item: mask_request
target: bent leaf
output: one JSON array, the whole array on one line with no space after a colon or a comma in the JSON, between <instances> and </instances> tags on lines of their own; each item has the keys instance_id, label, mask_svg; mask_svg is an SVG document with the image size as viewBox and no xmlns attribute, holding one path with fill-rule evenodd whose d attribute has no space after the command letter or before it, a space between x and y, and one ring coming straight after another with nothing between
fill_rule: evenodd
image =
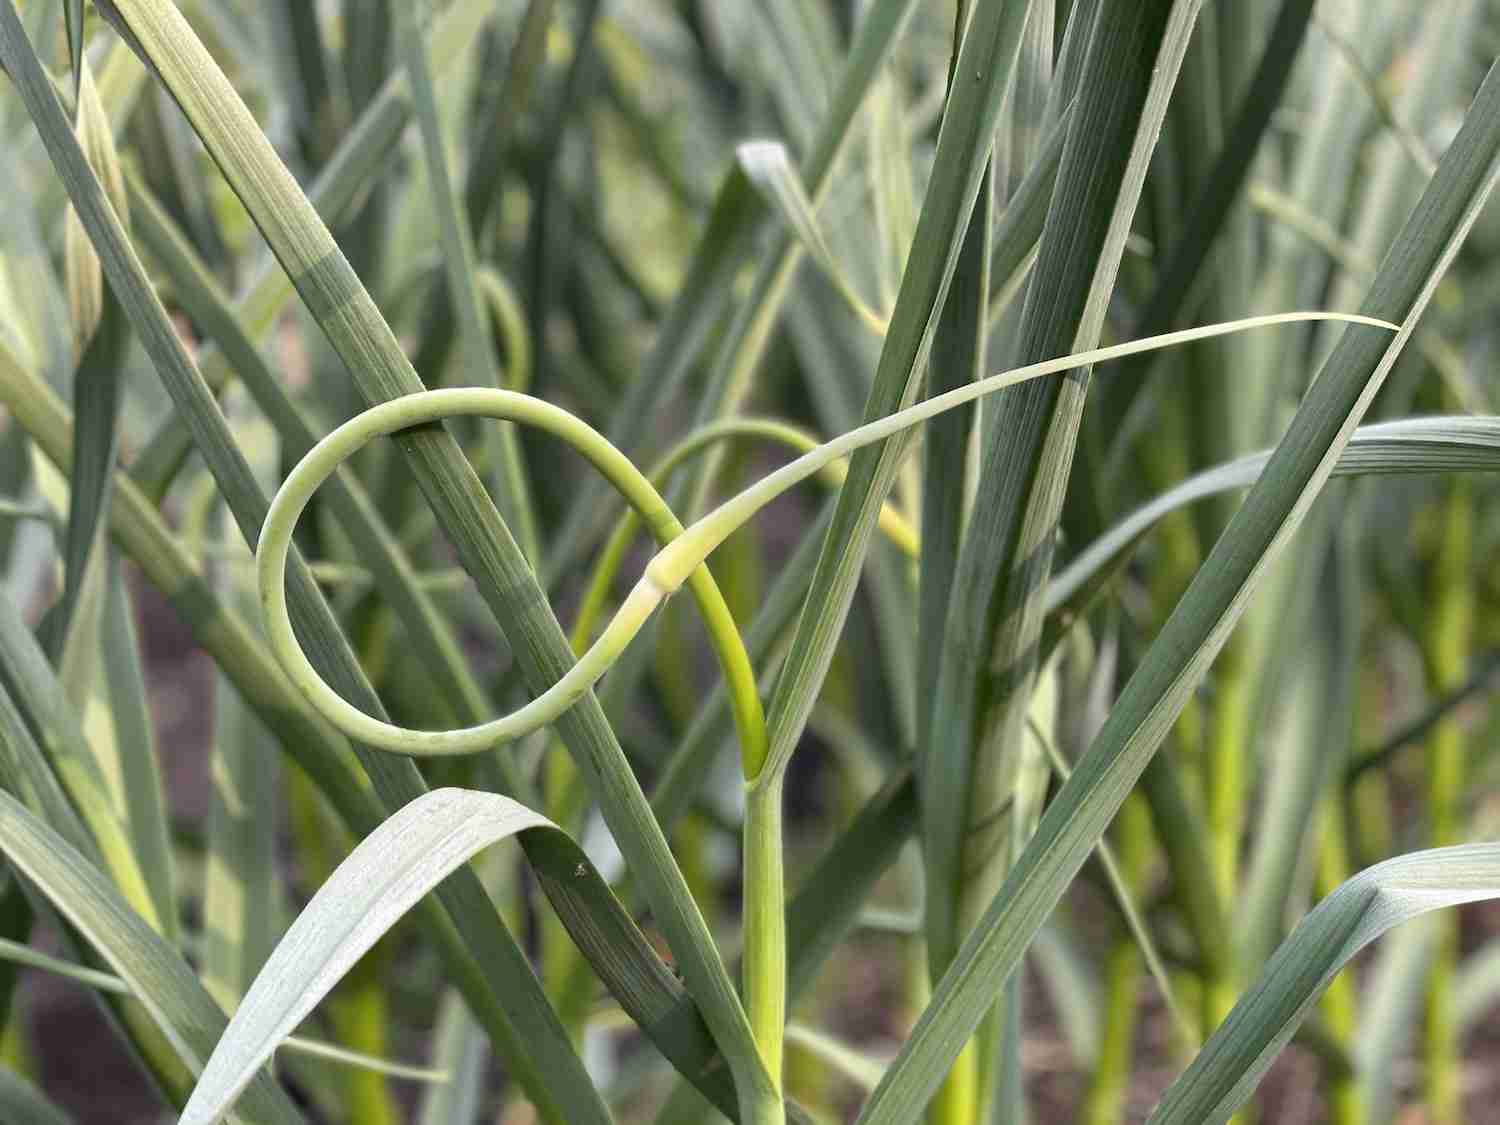
<instances>
[{"instance_id":1,"label":"bent leaf","mask_svg":"<svg viewBox=\"0 0 1500 1125\"><path fill-rule=\"evenodd\" d=\"M1455 417L1409 418L1356 429L1333 469L1332 476L1385 475L1500 470L1500 417ZM1197 473L1135 510L1093 542L1054 577L1046 595L1047 613L1076 607L1080 594L1101 573L1122 562L1125 556L1156 523L1170 513L1206 497L1243 488L1255 482L1271 456L1271 450L1258 451Z\"/></svg>"},{"instance_id":2,"label":"bent leaf","mask_svg":"<svg viewBox=\"0 0 1500 1125\"><path fill-rule=\"evenodd\" d=\"M550 900L622 1006L652 1039L672 1035L680 1020L698 1021L697 1011L674 1004L682 986L652 950L579 847L547 818L504 796L450 788L435 790L406 805L357 846L293 923L251 986L204 1071L181 1120L184 1124L216 1122L275 1050L370 947L411 908L472 856L499 840L528 834L527 853ZM732 1113L735 1096L721 1067L717 1099Z\"/></svg>"},{"instance_id":3,"label":"bent leaf","mask_svg":"<svg viewBox=\"0 0 1500 1125\"><path fill-rule=\"evenodd\" d=\"M1500 897L1500 844L1489 843L1437 849L1397 857L1374 866L1346 881L1307 915L1271 958L1255 985L1243 996L1181 1077L1172 1085L1149 1121L1214 1123L1226 1121L1246 1099L1333 977L1355 954L1396 925L1435 910Z\"/></svg>"},{"instance_id":4,"label":"bent leaf","mask_svg":"<svg viewBox=\"0 0 1500 1125\"><path fill-rule=\"evenodd\" d=\"M185 1064L194 1071L201 1067L227 1021L181 956L128 905L89 860L8 793L0 792L0 853L42 891L57 909L114 969L145 1008ZM249 1087L239 1113L247 1121L274 1123L302 1122L302 1116L266 1072L245 1077Z\"/></svg>"}]
</instances>

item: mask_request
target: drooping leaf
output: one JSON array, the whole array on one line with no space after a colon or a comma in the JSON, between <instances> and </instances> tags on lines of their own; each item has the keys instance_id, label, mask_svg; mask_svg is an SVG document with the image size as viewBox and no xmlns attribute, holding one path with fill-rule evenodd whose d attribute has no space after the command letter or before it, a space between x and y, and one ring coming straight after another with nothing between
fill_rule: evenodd
<instances>
[{"instance_id":1,"label":"drooping leaf","mask_svg":"<svg viewBox=\"0 0 1500 1125\"><path fill-rule=\"evenodd\" d=\"M1154 1122L1224 1123L1246 1099L1327 984L1357 952L1396 925L1434 910L1500 897L1500 845L1478 844L1419 852L1384 861L1349 879L1302 919L1180 1078L1171 1086L1150 1119Z\"/></svg>"}]
</instances>

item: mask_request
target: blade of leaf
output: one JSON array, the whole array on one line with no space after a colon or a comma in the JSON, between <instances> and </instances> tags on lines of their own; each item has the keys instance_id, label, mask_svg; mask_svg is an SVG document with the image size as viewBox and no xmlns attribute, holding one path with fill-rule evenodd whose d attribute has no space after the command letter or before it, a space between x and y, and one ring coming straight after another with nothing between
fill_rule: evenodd
<instances>
[{"instance_id":1,"label":"blade of leaf","mask_svg":"<svg viewBox=\"0 0 1500 1125\"><path fill-rule=\"evenodd\" d=\"M381 402L423 386L371 298L231 86L175 7L162 0L115 0L103 11L154 65L293 279L368 403ZM558 720L557 728L583 770L667 937L708 1023L746 1091L769 1085L742 1008L704 921L593 692ZM498 622L504 622L529 688L540 694L575 663L570 646L523 555L462 452L445 429L418 428L397 438L427 497ZM578 1069L578 1080L551 1084L558 1096L577 1097L593 1093L549 1006L536 1003L523 1014L549 1021L545 1040L559 1055L558 1064ZM358 671L322 600L294 566L294 577L326 624L328 643L344 654L350 674ZM536 985L512 944L508 951L517 987ZM395 764L379 753L364 760L372 775L394 777ZM235 514L248 538L255 538L264 510ZM420 780L408 761L402 787L412 796ZM200 426L210 405L195 406L193 421ZM365 684L366 710L379 704ZM198 432L201 449L210 433Z\"/></svg>"},{"instance_id":2,"label":"blade of leaf","mask_svg":"<svg viewBox=\"0 0 1500 1125\"><path fill-rule=\"evenodd\" d=\"M736 149L736 160L766 204L773 209L854 312L876 333L883 333L886 326L884 318L867 304L841 264L836 260L821 231L813 204L792 164L785 146L779 142L768 140L742 142Z\"/></svg>"},{"instance_id":3,"label":"blade of leaf","mask_svg":"<svg viewBox=\"0 0 1500 1125\"><path fill-rule=\"evenodd\" d=\"M252 714L221 672L214 686L212 750L209 765L211 788L207 827L207 860L203 877L202 924L205 935L200 968L205 986L227 1011L234 1011L269 954L284 923L282 891L277 869L279 773L273 749ZM236 591L233 579L221 574L217 583L225 602L249 614L254 598L243 588Z\"/></svg>"},{"instance_id":4,"label":"blade of leaf","mask_svg":"<svg viewBox=\"0 0 1500 1125\"><path fill-rule=\"evenodd\" d=\"M0 792L0 851L43 892L63 916L98 950L148 1011L190 1069L200 1069L226 1025L226 1019L181 957L125 903L93 864L9 794ZM300 1122L302 1117L266 1073L253 1076L241 1109L246 1119L267 1122Z\"/></svg>"},{"instance_id":5,"label":"blade of leaf","mask_svg":"<svg viewBox=\"0 0 1500 1125\"><path fill-rule=\"evenodd\" d=\"M74 96L77 97L82 79L83 63L84 15L84 0L64 0L63 7L71 70L74 78Z\"/></svg>"},{"instance_id":6,"label":"blade of leaf","mask_svg":"<svg viewBox=\"0 0 1500 1125\"><path fill-rule=\"evenodd\" d=\"M121 772L120 780L126 828L168 943L175 944L179 937L173 857L169 836L170 820L142 668L141 650L135 629L133 608L121 564L113 549L101 546L108 554L104 612L102 625L103 685L107 694Z\"/></svg>"},{"instance_id":7,"label":"blade of leaf","mask_svg":"<svg viewBox=\"0 0 1500 1125\"><path fill-rule=\"evenodd\" d=\"M1268 962L1261 975L1162 1099L1149 1120L1155 1122L1223 1123L1242 1105L1324 988L1355 954L1397 924L1436 910L1500 897L1500 844L1476 844L1415 853L1384 861L1346 881L1302 920Z\"/></svg>"},{"instance_id":8,"label":"blade of leaf","mask_svg":"<svg viewBox=\"0 0 1500 1125\"><path fill-rule=\"evenodd\" d=\"M103 301L101 319L75 374L74 399L78 430L77 453L70 478L69 505L64 551L64 588L58 605L49 621L49 649L54 653L62 653L92 552L103 533L107 478L115 457L119 391L129 333L128 322L111 293Z\"/></svg>"},{"instance_id":9,"label":"blade of leaf","mask_svg":"<svg viewBox=\"0 0 1500 1125\"><path fill-rule=\"evenodd\" d=\"M1333 476L1437 473L1500 470L1500 418L1457 416L1404 419L1361 427L1354 431L1331 471ZM1076 617L1083 595L1099 575L1111 572L1150 529L1168 514L1209 494L1238 490L1254 483L1262 473L1273 451L1263 450L1197 473L1129 514L1092 543L1051 579L1045 600L1049 614L1067 613ZM1357 757L1350 770L1360 769Z\"/></svg>"},{"instance_id":10,"label":"blade of leaf","mask_svg":"<svg viewBox=\"0 0 1500 1125\"><path fill-rule=\"evenodd\" d=\"M403 4L397 6L396 25L422 139L425 162L437 209L448 297L456 316L463 365L463 382L472 385L498 385L498 362L488 322L482 315L475 266L474 248L452 184L425 43L414 8ZM507 524L514 528L525 555L536 563L541 557L539 534L514 425L503 425L486 432L499 471L499 491Z\"/></svg>"},{"instance_id":11,"label":"blade of leaf","mask_svg":"<svg viewBox=\"0 0 1500 1125\"><path fill-rule=\"evenodd\" d=\"M41 1091L24 1078L8 1067L0 1067L0 1118L9 1121L24 1122L28 1125L73 1125L73 1118L44 1097Z\"/></svg>"},{"instance_id":12,"label":"blade of leaf","mask_svg":"<svg viewBox=\"0 0 1500 1125\"><path fill-rule=\"evenodd\" d=\"M536 869L545 889L565 918L582 896L581 886L589 884L594 895L608 895L607 887L579 848L546 818L501 795L441 788L422 796L392 816L354 849L294 921L251 986L203 1073L181 1120L187 1125L217 1121L280 1043L369 948L416 903L461 864L496 841L528 832L545 836L551 860ZM658 959L654 964L662 989L670 988L671 973ZM616 903L613 925L634 930L634 925Z\"/></svg>"},{"instance_id":13,"label":"blade of leaf","mask_svg":"<svg viewBox=\"0 0 1500 1125\"><path fill-rule=\"evenodd\" d=\"M738 164L727 175L677 297L641 367L654 377L631 381L608 430L610 440L630 455L637 452L650 420L681 385L730 295L730 285L753 244L752 236L767 214ZM852 122L915 7L914 0L881 0L864 14L828 113L798 172L815 206L829 187L833 170L853 130ZM752 369L768 338L767 327L786 296L786 280L795 265L799 243L783 234L762 258L748 295L725 336L716 367ZM548 586L591 544L590 529L599 526L603 489L592 483L577 500L549 555ZM732 374L710 376L713 383L732 381ZM676 493L668 492L669 503L676 503Z\"/></svg>"},{"instance_id":14,"label":"blade of leaf","mask_svg":"<svg viewBox=\"0 0 1500 1125\"><path fill-rule=\"evenodd\" d=\"M977 5L963 40L955 70L964 78L956 83L941 127L933 173L918 221L917 231L865 410L865 419L877 418L912 400L957 260L986 163L1005 85L1018 53L1027 6L1007 3ZM849 475L840 491L833 518L803 611L769 708L771 748L767 769L784 769L802 733L825 676L850 605L874 524L908 441L902 437L851 457Z\"/></svg>"},{"instance_id":15,"label":"blade of leaf","mask_svg":"<svg viewBox=\"0 0 1500 1125\"><path fill-rule=\"evenodd\" d=\"M154 901L112 793L85 736L78 715L18 612L8 599L0 597L0 680L8 683L25 712L50 765L100 851L104 865L129 903L162 932L165 926L155 915Z\"/></svg>"},{"instance_id":16,"label":"blade of leaf","mask_svg":"<svg viewBox=\"0 0 1500 1125\"><path fill-rule=\"evenodd\" d=\"M102 252L101 263L168 387L181 397L182 410L245 534L253 543L267 504L217 406L173 328L69 130L45 77L21 36L12 3L0 3L0 51L24 93L83 220ZM443 885L438 895L462 927L473 929L476 939L461 943L446 919L427 912L450 970L458 978L535 1101L550 1108L556 1099L573 1103L570 1112L578 1121L608 1117L521 951L493 913L473 873L465 871ZM374 711L381 707L304 564L294 568L299 610L307 613L328 658L338 662L347 689ZM360 750L362 763L384 798L394 804L421 793L425 787L412 763ZM528 1056L534 1050L551 1056L547 1066L553 1073L574 1072L576 1080L549 1087L541 1082ZM501 1009L491 983L478 973L478 963L511 995L530 995L531 1002ZM534 1034L519 1035L511 1021L533 1025Z\"/></svg>"},{"instance_id":17,"label":"blade of leaf","mask_svg":"<svg viewBox=\"0 0 1500 1125\"><path fill-rule=\"evenodd\" d=\"M1362 311L1386 319L1399 317L1402 327L1394 339L1361 325L1348 327L1267 466L1125 688L1099 734L1045 814L1032 841L935 992L929 1006L861 1116L862 1122L909 1122L989 1006L996 985L1014 970L1031 936L1044 921L1163 738L1237 620L1268 559L1300 521L1410 334L1495 182L1500 141L1500 71L1492 68L1432 181L1383 264Z\"/></svg>"},{"instance_id":18,"label":"blade of leaf","mask_svg":"<svg viewBox=\"0 0 1500 1125\"><path fill-rule=\"evenodd\" d=\"M924 764L924 855L927 865L927 937L935 977L950 962L970 923L1004 878L1009 816L991 817L1012 800L1027 711L1036 674L1043 599L1091 370L1081 369L1000 393L986 428L979 490L955 568L936 692L931 698L933 760ZM1195 0L1162 0L1149 4L1103 7L1097 18L1041 241L1038 270L1031 279L1018 330L1017 363L1096 346L1152 151L1197 13Z\"/></svg>"},{"instance_id":19,"label":"blade of leaf","mask_svg":"<svg viewBox=\"0 0 1500 1125\"><path fill-rule=\"evenodd\" d=\"M422 1102L419 1125L455 1125L476 1120L480 1117L486 1065L483 1034L457 994L449 992L439 1005L432 1050L433 1063L449 1073L448 1081L429 1090Z\"/></svg>"},{"instance_id":20,"label":"blade of leaf","mask_svg":"<svg viewBox=\"0 0 1500 1125\"><path fill-rule=\"evenodd\" d=\"M1361 1090L1371 1125L1391 1125L1401 1100L1397 1087L1399 1070L1398 1061L1406 1054L1423 1007L1426 980L1435 951L1436 927L1421 918L1397 929L1382 942L1368 981L1362 982L1361 1033L1355 1045L1356 1062L1361 1081ZM1461 1005L1470 992L1462 987L1454 989Z\"/></svg>"}]
</instances>

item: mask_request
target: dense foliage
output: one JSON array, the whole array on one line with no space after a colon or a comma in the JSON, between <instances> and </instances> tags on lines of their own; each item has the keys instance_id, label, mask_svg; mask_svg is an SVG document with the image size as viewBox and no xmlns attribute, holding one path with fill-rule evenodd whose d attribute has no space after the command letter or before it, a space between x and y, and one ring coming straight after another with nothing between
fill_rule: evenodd
<instances>
[{"instance_id":1,"label":"dense foliage","mask_svg":"<svg viewBox=\"0 0 1500 1125\"><path fill-rule=\"evenodd\" d=\"M1500 8L1488 0L755 0L324 0L0 0L0 782L0 1121L504 1122L858 1122L1205 1121L1458 1122L1500 1098L1500 844L1494 844L1500 524L1489 514L1500 450L1493 375L1500 224L1486 204L1500 169Z\"/></svg>"}]
</instances>

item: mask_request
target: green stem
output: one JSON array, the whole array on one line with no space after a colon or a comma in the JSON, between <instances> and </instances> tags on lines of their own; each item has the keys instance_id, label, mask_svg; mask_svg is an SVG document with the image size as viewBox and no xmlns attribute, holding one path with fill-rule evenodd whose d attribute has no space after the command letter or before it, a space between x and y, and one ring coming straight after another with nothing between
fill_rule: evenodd
<instances>
[{"instance_id":1,"label":"green stem","mask_svg":"<svg viewBox=\"0 0 1500 1125\"><path fill-rule=\"evenodd\" d=\"M1108 955L1100 1048L1081 1119L1087 1125L1113 1125L1124 1120L1130 1083L1142 965L1140 953L1129 931L1118 933ZM1117 820L1117 842L1120 871L1131 891L1140 891L1150 856L1151 829L1149 809L1139 795L1126 799Z\"/></svg>"},{"instance_id":2,"label":"green stem","mask_svg":"<svg viewBox=\"0 0 1500 1125\"><path fill-rule=\"evenodd\" d=\"M754 1114L746 1116L745 1121L778 1125L786 1118L781 1095L786 1015L786 989L787 973L782 838L783 775L778 771L765 774L745 786L744 851L744 944L743 975L745 1004L754 1039L773 1088L758 1099Z\"/></svg>"},{"instance_id":3,"label":"green stem","mask_svg":"<svg viewBox=\"0 0 1500 1125\"><path fill-rule=\"evenodd\" d=\"M1292 312L1226 322L1072 354L999 373L867 423L822 444L758 481L683 529L649 480L615 447L583 420L544 400L502 389L471 387L412 392L377 403L329 433L294 468L270 505L257 547L259 582L272 648L302 692L325 718L362 743L410 756L475 753L529 733L561 717L602 677L660 604L686 582L694 594L727 677L740 736L744 777L755 779L769 763L759 696L733 617L703 563L724 540L779 495L857 450L873 445L940 414L1010 386L1047 375L1219 335L1299 321L1335 320L1395 330L1389 322L1342 313ZM484 724L447 731L413 731L378 720L348 703L324 682L301 649L292 629L284 580L295 523L317 489L354 453L379 436L394 434L453 416L482 416L534 425L560 437L577 450L636 508L663 546L594 645L555 683L523 708Z\"/></svg>"},{"instance_id":4,"label":"green stem","mask_svg":"<svg viewBox=\"0 0 1500 1125\"><path fill-rule=\"evenodd\" d=\"M812 435L792 425L772 419L736 417L709 424L694 431L666 453L651 469L648 477L657 488L663 488L670 473L684 462L719 442L731 439L754 438L781 444L805 454L818 448L819 443ZM570 639L577 654L585 652L631 545L640 518L629 508L620 517L597 560L579 608ZM877 524L892 544L910 557L916 558L920 549L917 532L893 504L883 503ZM825 465L818 475L833 489L841 486L847 474L847 461L839 460Z\"/></svg>"},{"instance_id":5,"label":"green stem","mask_svg":"<svg viewBox=\"0 0 1500 1125\"><path fill-rule=\"evenodd\" d=\"M386 401L359 414L320 441L292 471L270 506L257 550L257 564L269 640L294 681L319 711L365 743L406 754L462 754L488 749L546 725L569 709L604 674L662 601L686 581L695 596L729 684L746 779L756 778L765 762L766 744L764 718L754 675L730 611L701 559L665 585L648 570L595 643L554 686L519 710L486 723L450 731L417 731L380 721L348 703L322 679L304 653L292 627L284 579L295 524L317 488L349 457L375 438L452 416L492 417L532 424L561 437L586 457L635 508L661 543L670 543L683 529L648 479L598 433L565 410L530 396L496 389L468 387L421 392Z\"/></svg>"},{"instance_id":6,"label":"green stem","mask_svg":"<svg viewBox=\"0 0 1500 1125\"><path fill-rule=\"evenodd\" d=\"M1474 506L1470 482L1457 477L1443 503L1441 537L1431 579L1429 630L1423 642L1430 693L1435 697L1453 692L1464 680L1470 650L1475 601L1472 578ZM1462 1120L1457 1023L1453 1011L1453 982L1458 953L1457 916L1449 912L1436 923L1441 927L1426 994L1425 1081L1428 1110L1434 1122L1447 1125ZM1428 742L1428 812L1432 847L1458 842L1461 835L1459 820L1464 781L1464 738L1460 722L1450 713L1435 726Z\"/></svg>"}]
</instances>

